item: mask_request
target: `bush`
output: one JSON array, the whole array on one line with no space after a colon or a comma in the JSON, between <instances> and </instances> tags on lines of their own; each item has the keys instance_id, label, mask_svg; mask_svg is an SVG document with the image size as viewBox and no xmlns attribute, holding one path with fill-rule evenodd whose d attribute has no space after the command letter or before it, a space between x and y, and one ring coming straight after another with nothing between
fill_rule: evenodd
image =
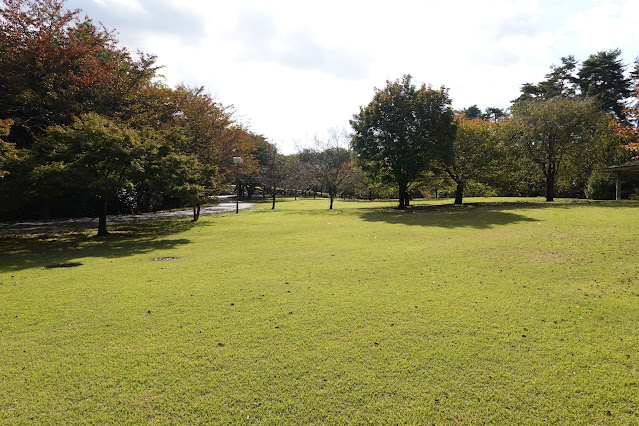
<instances>
[{"instance_id":1,"label":"bush","mask_svg":"<svg viewBox=\"0 0 639 426\"><path fill-rule=\"evenodd\" d=\"M615 199L615 176L612 174L604 171L594 170L588 178L584 192L587 198L599 200Z\"/></svg>"}]
</instances>

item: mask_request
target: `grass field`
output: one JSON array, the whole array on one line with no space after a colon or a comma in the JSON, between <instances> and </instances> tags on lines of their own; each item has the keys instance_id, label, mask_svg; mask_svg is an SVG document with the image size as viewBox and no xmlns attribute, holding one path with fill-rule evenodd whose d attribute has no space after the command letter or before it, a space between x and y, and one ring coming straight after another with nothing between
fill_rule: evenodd
<instances>
[{"instance_id":1,"label":"grass field","mask_svg":"<svg viewBox=\"0 0 639 426\"><path fill-rule=\"evenodd\" d=\"M136 423L331 424L352 423L399 424L484 423L639 424L639 263L637 259L639 202L588 202L499 199L471 199L462 207L424 201L407 211L394 210L389 202L337 202L332 212L326 200L281 201L274 212L268 209L202 218L196 224L181 220L113 227L114 235L103 240L93 237L94 231L0 238L0 424Z\"/></svg>"}]
</instances>

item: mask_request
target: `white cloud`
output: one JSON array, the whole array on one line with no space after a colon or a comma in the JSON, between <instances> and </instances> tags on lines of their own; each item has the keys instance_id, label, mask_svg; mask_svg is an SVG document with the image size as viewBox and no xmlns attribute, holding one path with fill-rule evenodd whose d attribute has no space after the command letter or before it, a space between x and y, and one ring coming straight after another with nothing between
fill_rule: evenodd
<instances>
[{"instance_id":1,"label":"white cloud","mask_svg":"<svg viewBox=\"0 0 639 426\"><path fill-rule=\"evenodd\" d=\"M639 38L634 21L639 14L639 2L631 0L497 0L482 2L467 0L445 2L432 0L348 1L327 0L318 2L239 0L232 2L161 0L101 0L101 4L90 1L87 13L111 27L116 27L124 44L157 55L170 85L183 81L192 86L203 85L224 104L234 104L239 115L250 121L254 130L277 142L290 152L296 141L303 141L336 126L348 128L351 116L372 99L374 89L407 73L412 74L416 83L424 82L448 87L456 109L472 105L508 107L524 82L538 82L561 57L573 54L580 60L597 51L621 48L627 64L638 54ZM69 0L69 7L86 7L87 1Z\"/></svg>"}]
</instances>

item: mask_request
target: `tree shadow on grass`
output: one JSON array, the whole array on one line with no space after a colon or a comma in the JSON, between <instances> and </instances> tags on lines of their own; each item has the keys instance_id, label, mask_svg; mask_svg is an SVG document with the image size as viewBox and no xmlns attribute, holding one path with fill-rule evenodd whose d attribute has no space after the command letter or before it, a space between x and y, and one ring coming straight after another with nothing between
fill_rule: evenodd
<instances>
[{"instance_id":1,"label":"tree shadow on grass","mask_svg":"<svg viewBox=\"0 0 639 426\"><path fill-rule=\"evenodd\" d=\"M498 204L494 203L479 203L477 204L466 204L459 206L450 204L440 205L428 205L414 206L404 210L393 208L376 208L364 209L360 217L365 221L418 226L428 226L448 228L464 228L487 229L492 227L524 222L535 222L539 220L527 215L512 212L512 208L517 208L511 203ZM532 203L525 208L536 207Z\"/></svg>"},{"instance_id":2,"label":"tree shadow on grass","mask_svg":"<svg viewBox=\"0 0 639 426\"><path fill-rule=\"evenodd\" d=\"M77 260L88 257L105 258L117 258L161 250L170 250L178 246L190 243L188 238L166 238L171 235L186 231L199 224L188 221L164 220L153 221L131 224L112 225L109 230L111 234L105 237L95 237L95 229L85 230L61 230L43 233L0 235L0 272L16 271L32 268L48 268L82 266Z\"/></svg>"},{"instance_id":3,"label":"tree shadow on grass","mask_svg":"<svg viewBox=\"0 0 639 426\"><path fill-rule=\"evenodd\" d=\"M466 203L460 206L451 204L421 205L411 207L405 210L393 208L374 207L365 209L361 214L362 219L367 221L393 223L409 225L442 227L447 228L467 228L485 229L498 226L522 222L539 222L540 220L530 216L531 210L546 209L569 209L578 206L582 206L595 209L600 208L639 208L639 204L635 201L599 201L575 199L562 199L554 202L536 201L507 201ZM522 210L521 214L512 210Z\"/></svg>"}]
</instances>

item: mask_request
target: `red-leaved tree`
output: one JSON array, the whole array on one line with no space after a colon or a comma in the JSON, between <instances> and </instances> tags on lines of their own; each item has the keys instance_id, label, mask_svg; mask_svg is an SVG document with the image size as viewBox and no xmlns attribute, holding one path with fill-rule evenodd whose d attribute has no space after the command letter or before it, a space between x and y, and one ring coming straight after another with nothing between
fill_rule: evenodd
<instances>
[{"instance_id":1,"label":"red-leaved tree","mask_svg":"<svg viewBox=\"0 0 639 426\"><path fill-rule=\"evenodd\" d=\"M30 146L34 135L42 134L48 126L71 123L72 119L82 113L93 112L112 116L124 113L127 107L134 102L135 91L150 80L155 74L155 56L140 53L134 56L125 48L119 46L113 32L100 25L96 25L87 17L79 19L79 10L65 10L64 0L2 0L3 5L0 11L0 86L2 93L0 100L0 119L13 119L14 123L9 139L21 146Z\"/></svg>"}]
</instances>

